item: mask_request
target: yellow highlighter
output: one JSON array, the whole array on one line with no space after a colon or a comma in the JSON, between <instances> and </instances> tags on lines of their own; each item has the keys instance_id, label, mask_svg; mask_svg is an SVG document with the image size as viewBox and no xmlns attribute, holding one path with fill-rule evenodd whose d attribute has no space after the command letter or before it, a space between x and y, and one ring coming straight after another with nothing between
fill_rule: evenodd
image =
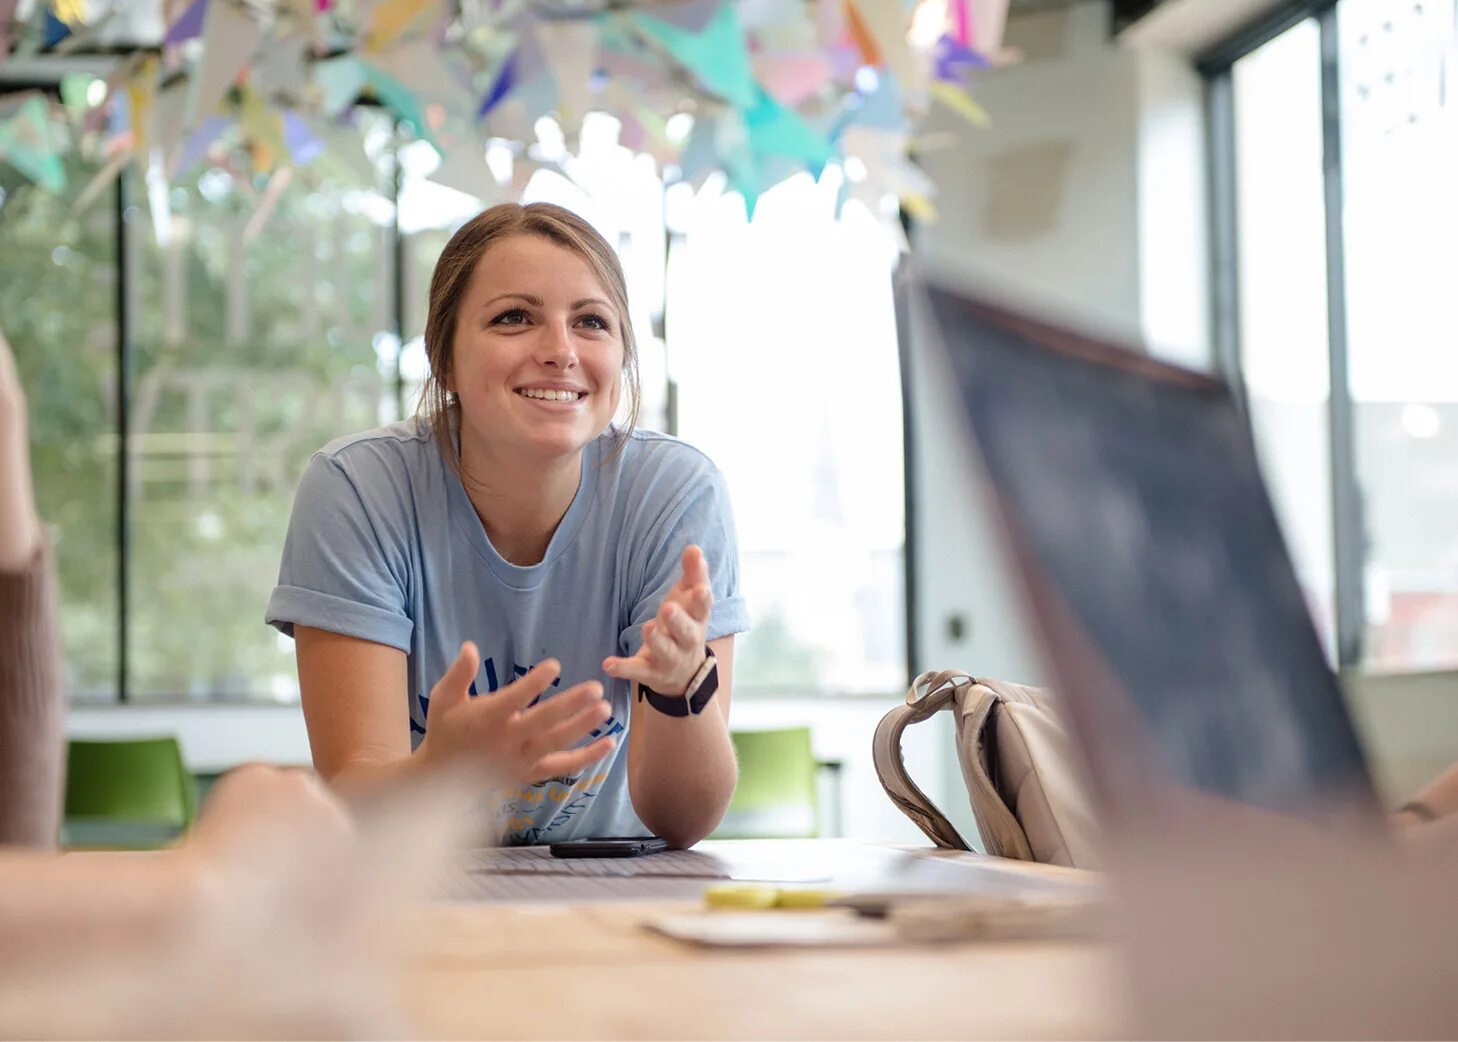
<instances>
[{"instance_id":1,"label":"yellow highlighter","mask_svg":"<svg viewBox=\"0 0 1458 1042\"><path fill-rule=\"evenodd\" d=\"M794 888L783 888L761 884L744 884L733 883L709 885L706 889L704 895L706 905L711 908L752 909L799 909L820 908L843 895L835 891Z\"/></svg>"}]
</instances>

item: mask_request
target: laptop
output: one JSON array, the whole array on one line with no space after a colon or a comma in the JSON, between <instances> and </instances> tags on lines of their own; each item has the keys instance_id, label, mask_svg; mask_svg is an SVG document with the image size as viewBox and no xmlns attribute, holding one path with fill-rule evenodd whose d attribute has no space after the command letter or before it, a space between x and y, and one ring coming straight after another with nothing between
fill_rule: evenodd
<instances>
[{"instance_id":1,"label":"laptop","mask_svg":"<svg viewBox=\"0 0 1458 1042\"><path fill-rule=\"evenodd\" d=\"M1306 816L1375 816L1377 805L1363 752L1314 626L1261 478L1250 430L1228 386L1218 379L1161 362L1135 349L1069 330L903 271L896 285L904 326L937 341L957 390L1049 670L1085 753L1095 795L1111 826L1154 816L1174 795ZM922 321L908 327L909 309Z\"/></svg>"}]
</instances>

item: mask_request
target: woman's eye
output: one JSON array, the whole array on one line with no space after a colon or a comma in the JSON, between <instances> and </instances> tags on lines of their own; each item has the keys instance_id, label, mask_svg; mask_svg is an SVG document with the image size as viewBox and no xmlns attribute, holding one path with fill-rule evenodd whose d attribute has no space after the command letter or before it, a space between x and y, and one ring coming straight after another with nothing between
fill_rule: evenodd
<instances>
[{"instance_id":1,"label":"woman's eye","mask_svg":"<svg viewBox=\"0 0 1458 1042\"><path fill-rule=\"evenodd\" d=\"M524 310L518 308L509 310L502 313L492 320L492 325L518 325L522 324L526 321L527 316Z\"/></svg>"},{"instance_id":2,"label":"woman's eye","mask_svg":"<svg viewBox=\"0 0 1458 1042\"><path fill-rule=\"evenodd\" d=\"M611 327L607 320L602 316L595 314L583 315L579 321L584 324L593 329L603 331L609 331Z\"/></svg>"}]
</instances>

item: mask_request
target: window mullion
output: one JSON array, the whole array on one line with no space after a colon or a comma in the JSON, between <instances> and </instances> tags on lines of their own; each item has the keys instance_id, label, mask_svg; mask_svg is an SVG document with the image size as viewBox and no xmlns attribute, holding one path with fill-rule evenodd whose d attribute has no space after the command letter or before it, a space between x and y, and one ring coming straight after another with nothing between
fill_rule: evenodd
<instances>
[{"instance_id":1,"label":"window mullion","mask_svg":"<svg viewBox=\"0 0 1458 1042\"><path fill-rule=\"evenodd\" d=\"M1325 199L1327 298L1330 378L1329 410L1334 567L1338 667L1356 666L1361 662L1364 625L1363 575L1365 559L1361 492L1356 477L1354 415L1348 376L1348 357L1343 209L1344 205L1338 24L1336 7L1331 5L1317 16L1320 29L1323 123L1323 175Z\"/></svg>"}]
</instances>

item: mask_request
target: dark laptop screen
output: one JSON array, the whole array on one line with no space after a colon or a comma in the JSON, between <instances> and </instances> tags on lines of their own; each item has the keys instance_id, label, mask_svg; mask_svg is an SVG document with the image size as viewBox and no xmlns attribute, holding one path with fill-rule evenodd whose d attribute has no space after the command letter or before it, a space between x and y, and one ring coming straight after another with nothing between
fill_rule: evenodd
<instances>
[{"instance_id":1,"label":"dark laptop screen","mask_svg":"<svg viewBox=\"0 0 1458 1042\"><path fill-rule=\"evenodd\" d=\"M1028 577L1030 562L1040 584L1082 645L1089 648L1146 733L1144 745L1172 776L1208 792L1280 810L1304 810L1344 795L1371 796L1364 760L1334 677L1328 668L1262 482L1247 426L1223 383L933 288L928 288L930 311L965 400L967 417ZM1061 686L1079 686L1057 662L1058 647L1043 633ZM1085 704L1075 716L1101 711Z\"/></svg>"}]
</instances>

